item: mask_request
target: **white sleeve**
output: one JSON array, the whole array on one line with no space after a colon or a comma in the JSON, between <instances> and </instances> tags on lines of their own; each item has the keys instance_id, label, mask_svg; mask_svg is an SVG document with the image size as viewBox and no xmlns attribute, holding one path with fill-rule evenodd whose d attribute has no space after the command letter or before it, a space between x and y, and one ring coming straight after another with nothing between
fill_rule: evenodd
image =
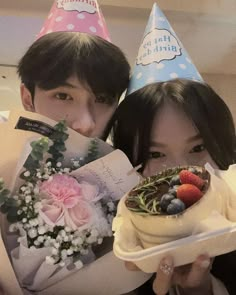
<instances>
[{"instance_id":1,"label":"white sleeve","mask_svg":"<svg viewBox=\"0 0 236 295\"><path fill-rule=\"evenodd\" d=\"M229 294L224 285L220 280L216 278L212 275L211 274L212 290L212 294L215 295L229 295ZM177 286L172 288L171 288L169 292L169 295L181 295L181 294L178 287Z\"/></svg>"},{"instance_id":2,"label":"white sleeve","mask_svg":"<svg viewBox=\"0 0 236 295\"><path fill-rule=\"evenodd\" d=\"M229 295L229 294L224 285L220 280L216 278L212 275L211 274L212 287L213 295Z\"/></svg>"}]
</instances>

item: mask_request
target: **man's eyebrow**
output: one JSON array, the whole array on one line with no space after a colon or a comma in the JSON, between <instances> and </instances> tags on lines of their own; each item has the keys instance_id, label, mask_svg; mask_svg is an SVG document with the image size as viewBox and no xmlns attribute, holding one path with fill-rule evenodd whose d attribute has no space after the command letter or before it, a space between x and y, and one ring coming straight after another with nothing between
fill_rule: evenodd
<instances>
[{"instance_id":1,"label":"man's eyebrow","mask_svg":"<svg viewBox=\"0 0 236 295\"><path fill-rule=\"evenodd\" d=\"M73 84L68 82L64 82L60 84L60 86L59 84L57 88L60 87L67 87L75 89L76 87L78 90L79 86Z\"/></svg>"}]
</instances>

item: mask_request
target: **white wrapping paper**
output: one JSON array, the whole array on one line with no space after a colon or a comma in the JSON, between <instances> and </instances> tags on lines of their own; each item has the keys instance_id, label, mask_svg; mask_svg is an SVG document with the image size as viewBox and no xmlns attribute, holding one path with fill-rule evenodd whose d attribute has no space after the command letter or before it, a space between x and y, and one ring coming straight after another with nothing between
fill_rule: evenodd
<instances>
[{"instance_id":1,"label":"white wrapping paper","mask_svg":"<svg viewBox=\"0 0 236 295\"><path fill-rule=\"evenodd\" d=\"M3 217L1 220L1 233L3 238L0 239L0 252L4 258L6 263L5 273L7 273L7 278L0 269L0 282L7 291L9 295L22 294L43 294L92 294L121 294L129 292L145 282L150 277L141 272L135 274L126 270L123 263L113 255L111 243L107 247L103 253L107 253L95 261L79 270L70 265L62 268L48 265L43 261L49 250L49 249L40 249L32 250L27 248L26 242L23 237L19 246L14 238L7 233L8 226ZM119 199L126 191L131 189L138 182L139 178L135 173L128 175L132 167L127 158L121 151L116 151L112 152L112 148L101 141L99 144L99 149L103 155L108 154L102 158L97 160L90 164L84 166L82 170L77 170L72 172L82 179L84 177L89 179L104 186L115 199ZM0 136L5 137L4 143L0 146L0 174L4 179L7 185L13 187L17 185L18 175L27 155L31 150L27 147L31 141L43 136L33 132L14 129L19 116L22 116L47 123L54 127L55 122L37 114L25 112L14 112L9 119L9 123L4 123L4 128L0 128ZM69 138L66 143L67 148L66 157L70 158L73 156L82 156L86 153L90 140L80 135L73 130L69 130ZM6 251L4 243L11 254L14 267L13 269ZM95 258L91 256L91 260Z\"/></svg>"}]
</instances>

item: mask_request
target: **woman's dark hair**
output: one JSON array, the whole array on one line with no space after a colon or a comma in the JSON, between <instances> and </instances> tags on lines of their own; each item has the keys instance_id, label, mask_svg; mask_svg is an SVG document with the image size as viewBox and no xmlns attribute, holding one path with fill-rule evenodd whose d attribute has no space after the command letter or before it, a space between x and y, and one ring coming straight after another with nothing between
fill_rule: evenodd
<instances>
[{"instance_id":1,"label":"woman's dark hair","mask_svg":"<svg viewBox=\"0 0 236 295\"><path fill-rule=\"evenodd\" d=\"M97 36L90 35L85 33L69 32L55 32L46 35L35 41L22 58L19 63L18 68L18 73L21 80L29 90L34 98L35 85L45 90L56 88L65 82L70 76L75 75L83 83L88 85L96 96L106 96L111 104L119 99L121 95L126 88L129 80L130 67L126 58L122 51L115 45Z\"/></svg>"},{"instance_id":2,"label":"woman's dark hair","mask_svg":"<svg viewBox=\"0 0 236 295\"><path fill-rule=\"evenodd\" d=\"M235 162L235 130L232 115L224 101L217 95L211 87L206 84L182 79L176 79L171 81L151 84L127 96L124 101L120 104L114 117L113 138L115 147L119 148L125 152L134 166L147 161L150 142L151 129L155 115L160 111L164 103L172 102L183 109L188 117L192 120L202 137L206 147L212 158L221 169L227 169L229 165ZM236 251L215 257L211 273L221 280L227 289L230 295L236 294L235 271L236 273ZM153 281L149 280L137 290L137 294L154 294L152 290Z\"/></svg>"},{"instance_id":3,"label":"woman's dark hair","mask_svg":"<svg viewBox=\"0 0 236 295\"><path fill-rule=\"evenodd\" d=\"M235 157L235 131L233 119L230 111L224 102L214 91L211 87L204 83L181 79L177 79L166 82L161 82L148 85L126 97L118 108L114 118L113 136L114 146L122 150L127 155L134 166L141 163L145 164L148 159L149 153L151 131L154 117L160 111L164 104L169 102L174 103L183 110L192 121L199 132L210 155L220 169L227 169L230 164L234 163Z\"/></svg>"}]
</instances>

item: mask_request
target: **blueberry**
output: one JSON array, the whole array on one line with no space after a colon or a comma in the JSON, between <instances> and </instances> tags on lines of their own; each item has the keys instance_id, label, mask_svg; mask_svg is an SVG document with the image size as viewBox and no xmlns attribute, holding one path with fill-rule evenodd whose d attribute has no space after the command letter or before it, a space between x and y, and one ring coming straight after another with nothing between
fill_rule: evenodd
<instances>
[{"instance_id":1,"label":"blueberry","mask_svg":"<svg viewBox=\"0 0 236 295\"><path fill-rule=\"evenodd\" d=\"M197 174L198 173L197 169L193 168L195 167L192 167L188 168L188 171L192 172L193 174Z\"/></svg>"},{"instance_id":2,"label":"blueberry","mask_svg":"<svg viewBox=\"0 0 236 295\"><path fill-rule=\"evenodd\" d=\"M170 215L172 215L180 213L184 211L185 209L185 205L181 200L177 199L173 199L169 205L168 205L167 209L167 213Z\"/></svg>"},{"instance_id":3,"label":"blueberry","mask_svg":"<svg viewBox=\"0 0 236 295\"><path fill-rule=\"evenodd\" d=\"M178 188L180 185L176 185L172 188L177 192Z\"/></svg>"},{"instance_id":4,"label":"blueberry","mask_svg":"<svg viewBox=\"0 0 236 295\"><path fill-rule=\"evenodd\" d=\"M169 194L164 194L161 199L160 204L161 209L165 212L166 212L168 206L175 197L173 195Z\"/></svg>"},{"instance_id":5,"label":"blueberry","mask_svg":"<svg viewBox=\"0 0 236 295\"><path fill-rule=\"evenodd\" d=\"M170 181L170 186L172 186L172 187L176 185L179 185L180 183L180 179L179 175L175 175L177 176L173 176Z\"/></svg>"},{"instance_id":6,"label":"blueberry","mask_svg":"<svg viewBox=\"0 0 236 295\"><path fill-rule=\"evenodd\" d=\"M179 186L174 186L176 187L171 188L168 190L168 194L170 194L176 197L177 193L177 187Z\"/></svg>"}]
</instances>

